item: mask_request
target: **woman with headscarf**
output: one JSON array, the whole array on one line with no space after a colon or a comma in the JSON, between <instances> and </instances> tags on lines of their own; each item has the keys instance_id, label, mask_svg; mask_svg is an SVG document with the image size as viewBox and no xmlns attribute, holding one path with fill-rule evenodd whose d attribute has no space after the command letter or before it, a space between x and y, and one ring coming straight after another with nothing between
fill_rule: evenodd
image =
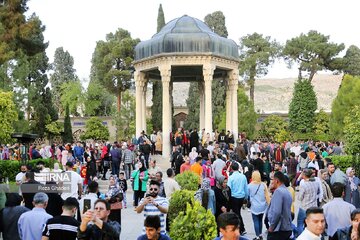
<instances>
[{"instance_id":1,"label":"woman with headscarf","mask_svg":"<svg viewBox=\"0 0 360 240\"><path fill-rule=\"evenodd\" d=\"M210 181L210 186L213 187L215 186L215 175L211 161L212 160L208 160L205 162L207 163L202 166L203 170L203 179L208 178Z\"/></svg>"},{"instance_id":2,"label":"woman with headscarf","mask_svg":"<svg viewBox=\"0 0 360 240\"><path fill-rule=\"evenodd\" d=\"M195 160L198 155L196 147L193 147L189 155L190 161L191 166L195 161Z\"/></svg>"},{"instance_id":3,"label":"woman with headscarf","mask_svg":"<svg viewBox=\"0 0 360 240\"><path fill-rule=\"evenodd\" d=\"M320 207L321 207L333 199L333 197L330 186L329 185L327 182L328 176L328 171L325 169L320 169L318 173L318 176L321 182L321 186L323 190L323 196L320 203Z\"/></svg>"},{"instance_id":4,"label":"woman with headscarf","mask_svg":"<svg viewBox=\"0 0 360 240\"><path fill-rule=\"evenodd\" d=\"M147 182L149 178L148 172L146 168L145 169L144 161L141 159L138 163L138 169L132 172L131 178L133 179L133 184L134 184L133 188L134 192L134 206L136 207L138 206L138 202L143 198L147 189Z\"/></svg>"},{"instance_id":5,"label":"woman with headscarf","mask_svg":"<svg viewBox=\"0 0 360 240\"><path fill-rule=\"evenodd\" d=\"M108 191L106 194L106 200L110 203L111 207L109 218L112 221L117 221L120 225L121 223L121 203L123 199L122 192L119 187L118 188L117 182L114 176L110 176L109 181L109 186Z\"/></svg>"},{"instance_id":6,"label":"woman with headscarf","mask_svg":"<svg viewBox=\"0 0 360 240\"><path fill-rule=\"evenodd\" d=\"M210 181L208 178L204 178L202 181L201 187L195 194L195 199L201 202L202 206L206 209L210 209L213 214L215 215L215 203L216 205L215 195L214 191L211 189L210 185Z\"/></svg>"},{"instance_id":7,"label":"woman with headscarf","mask_svg":"<svg viewBox=\"0 0 360 240\"><path fill-rule=\"evenodd\" d=\"M248 186L248 192L249 200L251 204L250 210L251 210L254 227L256 236L257 237L253 239L262 239L263 216L268 205L270 201L270 199L267 187L265 183L261 182L261 176L259 171L253 171L252 176L252 181Z\"/></svg>"},{"instance_id":8,"label":"woman with headscarf","mask_svg":"<svg viewBox=\"0 0 360 240\"><path fill-rule=\"evenodd\" d=\"M348 178L345 189L345 195L344 200L349 203L353 204L356 208L359 208L360 206L360 200L358 187L360 184L360 180L359 178L355 176L355 171L352 167L348 167L346 171L346 174Z\"/></svg>"},{"instance_id":9,"label":"woman with headscarf","mask_svg":"<svg viewBox=\"0 0 360 240\"><path fill-rule=\"evenodd\" d=\"M221 213L230 212L231 208L231 203L230 199L231 195L231 190L227 185L227 183L228 179L223 176L219 176L217 180L216 186L214 190L215 194L216 204L215 218L217 219L217 218Z\"/></svg>"}]
</instances>

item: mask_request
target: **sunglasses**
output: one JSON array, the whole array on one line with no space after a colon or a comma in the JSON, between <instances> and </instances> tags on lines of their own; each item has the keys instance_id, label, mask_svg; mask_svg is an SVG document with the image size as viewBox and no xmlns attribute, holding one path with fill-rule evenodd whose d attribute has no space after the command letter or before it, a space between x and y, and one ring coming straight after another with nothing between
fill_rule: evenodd
<instances>
[{"instance_id":1,"label":"sunglasses","mask_svg":"<svg viewBox=\"0 0 360 240\"><path fill-rule=\"evenodd\" d=\"M148 190L153 191L158 191L160 189L156 188L151 188Z\"/></svg>"}]
</instances>

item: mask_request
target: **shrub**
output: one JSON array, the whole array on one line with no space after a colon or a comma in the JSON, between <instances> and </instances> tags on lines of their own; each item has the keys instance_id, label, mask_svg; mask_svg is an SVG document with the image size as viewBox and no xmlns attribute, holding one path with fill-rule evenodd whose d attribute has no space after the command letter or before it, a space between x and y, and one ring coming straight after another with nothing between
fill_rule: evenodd
<instances>
[{"instance_id":1,"label":"shrub","mask_svg":"<svg viewBox=\"0 0 360 240\"><path fill-rule=\"evenodd\" d=\"M178 216L174 220L171 225L170 232L170 236L172 239L181 240L195 239L200 240L211 240L215 238L217 234L217 225L214 216L209 209L207 210L201 206L200 202L196 201L193 206L187 203L186 212L180 212Z\"/></svg>"},{"instance_id":2,"label":"shrub","mask_svg":"<svg viewBox=\"0 0 360 240\"><path fill-rule=\"evenodd\" d=\"M18 173L19 173L22 162L21 161L13 160L4 160L0 161L0 173L1 173L3 177L8 177L9 181L15 181L15 178ZM36 163L41 160L44 161L45 165L45 167L53 169L52 168L54 167L54 163L58 161L51 159L38 159L36 160L31 160L26 163L28 165L29 165L34 168L36 167Z\"/></svg>"},{"instance_id":3,"label":"shrub","mask_svg":"<svg viewBox=\"0 0 360 240\"><path fill-rule=\"evenodd\" d=\"M177 175L176 175L175 179L179 184L182 190L183 189L192 191L196 191L198 189L199 183L199 176L194 173L190 171L186 171L182 173Z\"/></svg>"},{"instance_id":4,"label":"shrub","mask_svg":"<svg viewBox=\"0 0 360 240\"><path fill-rule=\"evenodd\" d=\"M339 155L335 155L333 156L329 156L329 157L335 165L343 171L345 172L348 167L354 167L356 172L359 173L357 170L359 169L359 164L358 165L359 160L357 158L350 155L343 155L337 156ZM357 167L358 169L356 169Z\"/></svg>"},{"instance_id":5,"label":"shrub","mask_svg":"<svg viewBox=\"0 0 360 240\"><path fill-rule=\"evenodd\" d=\"M177 217L180 212L185 212L187 204L193 205L195 200L194 201L194 196L195 192L194 191L184 190L178 190L173 193L170 200L168 213L167 217L169 218L170 222Z\"/></svg>"}]
</instances>

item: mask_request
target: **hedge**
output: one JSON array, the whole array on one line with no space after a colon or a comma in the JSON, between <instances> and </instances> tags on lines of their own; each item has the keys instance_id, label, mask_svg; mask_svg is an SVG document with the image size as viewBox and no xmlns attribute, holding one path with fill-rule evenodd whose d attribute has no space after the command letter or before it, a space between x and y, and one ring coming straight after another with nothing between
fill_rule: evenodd
<instances>
[{"instance_id":1,"label":"hedge","mask_svg":"<svg viewBox=\"0 0 360 240\"><path fill-rule=\"evenodd\" d=\"M16 175L20 172L20 166L22 165L22 161L14 160L1 160L0 163L0 174L4 177L8 177L8 178L10 182L15 181L15 180ZM37 167L36 166L36 163L41 160L45 163L45 167L52 169L53 169L54 165L57 161L58 160L48 159L38 159L34 160L30 160L25 163L33 168ZM60 166L61 168L61 164L59 164Z\"/></svg>"},{"instance_id":2,"label":"hedge","mask_svg":"<svg viewBox=\"0 0 360 240\"><path fill-rule=\"evenodd\" d=\"M332 161L335 165L343 171L346 172L346 169L349 167L353 167L355 170L356 174L359 174L360 172L360 167L359 162L360 164L359 158L358 156L346 155L335 155L333 156L328 156L328 158L332 159Z\"/></svg>"}]
</instances>

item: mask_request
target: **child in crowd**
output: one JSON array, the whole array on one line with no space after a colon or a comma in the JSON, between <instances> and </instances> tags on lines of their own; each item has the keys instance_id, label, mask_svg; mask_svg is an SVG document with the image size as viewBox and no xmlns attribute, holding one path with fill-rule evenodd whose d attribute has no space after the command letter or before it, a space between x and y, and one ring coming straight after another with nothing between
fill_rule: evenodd
<instances>
[{"instance_id":1,"label":"child in crowd","mask_svg":"<svg viewBox=\"0 0 360 240\"><path fill-rule=\"evenodd\" d=\"M124 172L120 172L119 174L118 185L119 183L119 188L122 190L123 194L123 207L126 208L127 208L126 194L127 188L127 184L126 180L124 176Z\"/></svg>"}]
</instances>

